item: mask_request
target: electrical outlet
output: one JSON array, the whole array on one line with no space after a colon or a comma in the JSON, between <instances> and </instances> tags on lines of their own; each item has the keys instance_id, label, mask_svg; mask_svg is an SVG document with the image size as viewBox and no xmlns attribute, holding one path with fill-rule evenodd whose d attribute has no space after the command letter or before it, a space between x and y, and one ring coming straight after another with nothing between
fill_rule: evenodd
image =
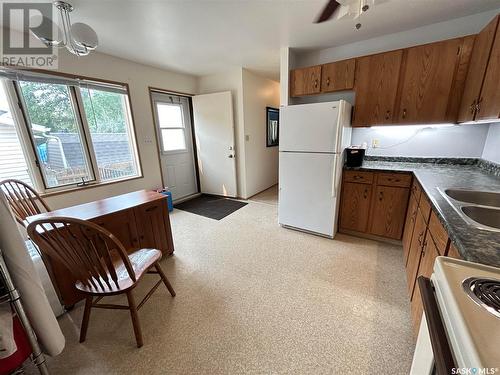
<instances>
[{"instance_id":1,"label":"electrical outlet","mask_svg":"<svg viewBox=\"0 0 500 375\"><path fill-rule=\"evenodd\" d=\"M380 143L379 139L372 139L372 148L376 148L380 147Z\"/></svg>"}]
</instances>

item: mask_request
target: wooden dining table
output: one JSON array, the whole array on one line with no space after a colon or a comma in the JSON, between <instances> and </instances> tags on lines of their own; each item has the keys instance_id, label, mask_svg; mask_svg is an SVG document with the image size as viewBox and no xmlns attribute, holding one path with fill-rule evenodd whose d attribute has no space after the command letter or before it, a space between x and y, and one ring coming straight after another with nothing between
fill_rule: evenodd
<instances>
[{"instance_id":1,"label":"wooden dining table","mask_svg":"<svg viewBox=\"0 0 500 375\"><path fill-rule=\"evenodd\" d=\"M168 209L167 196L154 191L141 190L87 203L56 210L28 217L26 220L30 223L39 219L54 217L69 217L90 221L105 228L119 239L127 250L131 252L139 248L155 248L161 250L164 255L172 255L174 248ZM63 305L68 308L84 298L74 286L76 281L63 264L56 260L44 257L48 272L58 293Z\"/></svg>"}]
</instances>

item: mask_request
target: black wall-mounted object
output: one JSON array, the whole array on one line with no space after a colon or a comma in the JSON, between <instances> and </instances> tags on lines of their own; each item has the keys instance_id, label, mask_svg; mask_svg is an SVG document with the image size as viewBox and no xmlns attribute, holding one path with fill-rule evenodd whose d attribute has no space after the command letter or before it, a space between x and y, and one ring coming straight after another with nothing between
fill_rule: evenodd
<instances>
[{"instance_id":1,"label":"black wall-mounted object","mask_svg":"<svg viewBox=\"0 0 500 375\"><path fill-rule=\"evenodd\" d=\"M266 107L266 147L274 147L279 145L279 109L270 107Z\"/></svg>"}]
</instances>

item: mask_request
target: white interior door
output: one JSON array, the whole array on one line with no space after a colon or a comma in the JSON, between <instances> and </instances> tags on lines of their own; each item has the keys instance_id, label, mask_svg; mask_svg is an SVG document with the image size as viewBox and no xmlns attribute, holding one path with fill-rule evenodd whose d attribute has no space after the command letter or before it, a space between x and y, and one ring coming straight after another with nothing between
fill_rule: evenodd
<instances>
[{"instance_id":1,"label":"white interior door","mask_svg":"<svg viewBox=\"0 0 500 375\"><path fill-rule=\"evenodd\" d=\"M164 186L168 187L172 193L172 197L174 201L190 196L198 192L192 136L192 123L189 108L189 98L162 93L153 92L152 97L154 108L155 121L157 126L158 142L160 149L160 161L164 182Z\"/></svg>"},{"instance_id":2,"label":"white interior door","mask_svg":"<svg viewBox=\"0 0 500 375\"><path fill-rule=\"evenodd\" d=\"M237 193L234 141L234 125L231 92L221 92L210 94L198 95L193 97L193 108L195 135L197 151L201 193L235 197Z\"/></svg>"}]
</instances>

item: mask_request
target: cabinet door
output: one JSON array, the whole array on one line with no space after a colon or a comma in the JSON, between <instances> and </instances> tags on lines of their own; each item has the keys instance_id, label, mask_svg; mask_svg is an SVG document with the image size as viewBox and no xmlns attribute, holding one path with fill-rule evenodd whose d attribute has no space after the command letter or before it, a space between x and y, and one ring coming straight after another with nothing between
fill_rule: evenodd
<instances>
[{"instance_id":1,"label":"cabinet door","mask_svg":"<svg viewBox=\"0 0 500 375\"><path fill-rule=\"evenodd\" d=\"M371 234L394 239L401 239L403 229L405 221L405 216L407 209L409 193L409 188L382 186L377 186L373 202L370 230Z\"/></svg>"},{"instance_id":2,"label":"cabinet door","mask_svg":"<svg viewBox=\"0 0 500 375\"><path fill-rule=\"evenodd\" d=\"M497 31L491 52L480 96L478 102L478 106L475 120L498 119L500 116L500 90L499 86L500 78L500 27L497 27Z\"/></svg>"},{"instance_id":3,"label":"cabinet door","mask_svg":"<svg viewBox=\"0 0 500 375\"><path fill-rule=\"evenodd\" d=\"M381 124L388 124L392 123L393 118L403 51L395 51L362 57L356 60L356 71L355 80L356 102L354 111L353 126L367 126Z\"/></svg>"},{"instance_id":4,"label":"cabinet door","mask_svg":"<svg viewBox=\"0 0 500 375\"><path fill-rule=\"evenodd\" d=\"M474 108L480 95L481 89L486 71L489 57L496 31L499 17L498 16L488 24L476 37L471 57L467 76L458 116L458 121L461 122L469 121L473 120L475 111Z\"/></svg>"},{"instance_id":5,"label":"cabinet door","mask_svg":"<svg viewBox=\"0 0 500 375\"><path fill-rule=\"evenodd\" d=\"M342 202L340 221L340 226L342 229L351 230L359 232L366 232L369 214L372 186L365 184L345 182L343 185Z\"/></svg>"},{"instance_id":6,"label":"cabinet door","mask_svg":"<svg viewBox=\"0 0 500 375\"><path fill-rule=\"evenodd\" d=\"M165 254L171 254L173 251L173 244L166 199L162 199L145 204L134 208L139 236L140 244L141 248L155 248L160 250Z\"/></svg>"},{"instance_id":7,"label":"cabinet door","mask_svg":"<svg viewBox=\"0 0 500 375\"><path fill-rule=\"evenodd\" d=\"M130 209L100 217L92 221L96 224L106 229L119 239L126 249L136 249L140 246L139 241L134 213L133 209Z\"/></svg>"},{"instance_id":8,"label":"cabinet door","mask_svg":"<svg viewBox=\"0 0 500 375\"><path fill-rule=\"evenodd\" d=\"M329 92L354 89L355 58L322 65L321 82L321 92Z\"/></svg>"},{"instance_id":9,"label":"cabinet door","mask_svg":"<svg viewBox=\"0 0 500 375\"><path fill-rule=\"evenodd\" d=\"M418 204L413 194L412 194L410 198L405 224L403 235L402 244L403 244L404 264L406 265L410 248L411 243L414 231L416 217L418 208Z\"/></svg>"},{"instance_id":10,"label":"cabinet door","mask_svg":"<svg viewBox=\"0 0 500 375\"><path fill-rule=\"evenodd\" d=\"M416 277L420 262L421 256L422 247L424 243L426 235L427 226L425 220L418 210L417 212L414 231L410 245L407 264L406 263L407 285L410 298L412 296Z\"/></svg>"},{"instance_id":11,"label":"cabinet door","mask_svg":"<svg viewBox=\"0 0 500 375\"><path fill-rule=\"evenodd\" d=\"M408 48L405 52L405 59L400 90L400 101L397 116L395 122L399 124L441 123L446 121L447 110L459 56L462 39L460 38Z\"/></svg>"},{"instance_id":12,"label":"cabinet door","mask_svg":"<svg viewBox=\"0 0 500 375\"><path fill-rule=\"evenodd\" d=\"M432 274L433 270L434 263L436 258L439 254L435 245L431 238L429 236L424 244L422 251L421 259L420 263L416 277L423 276L430 278ZM418 286L415 286L411 300L411 311L413 323L414 332L417 333L419 328L422 315L423 311L423 307Z\"/></svg>"},{"instance_id":13,"label":"cabinet door","mask_svg":"<svg viewBox=\"0 0 500 375\"><path fill-rule=\"evenodd\" d=\"M321 66L315 66L306 68L296 69L291 71L291 97L307 95L316 94L320 93L321 89Z\"/></svg>"}]
</instances>

